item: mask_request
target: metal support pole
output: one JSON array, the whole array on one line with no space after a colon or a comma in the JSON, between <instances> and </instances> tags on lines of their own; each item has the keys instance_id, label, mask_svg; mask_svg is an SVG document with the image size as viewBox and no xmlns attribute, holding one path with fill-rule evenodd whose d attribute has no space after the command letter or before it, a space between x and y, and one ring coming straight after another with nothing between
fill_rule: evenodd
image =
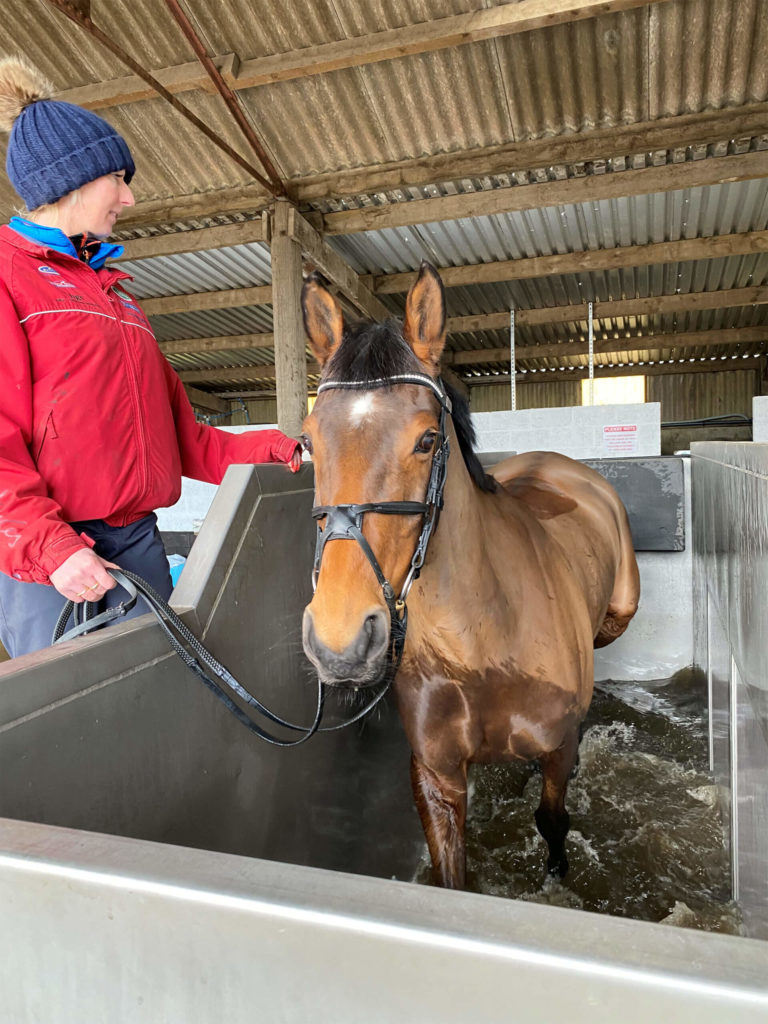
<instances>
[{"instance_id":1,"label":"metal support pole","mask_svg":"<svg viewBox=\"0 0 768 1024\"><path fill-rule=\"evenodd\" d=\"M510 375L511 397L511 407L512 411L516 411L516 369L515 346L515 312L513 308L510 308Z\"/></svg>"},{"instance_id":2,"label":"metal support pole","mask_svg":"<svg viewBox=\"0 0 768 1024\"><path fill-rule=\"evenodd\" d=\"M590 349L590 406L594 406L595 402L595 335L594 326L592 322L592 304L590 301L589 307Z\"/></svg>"}]
</instances>

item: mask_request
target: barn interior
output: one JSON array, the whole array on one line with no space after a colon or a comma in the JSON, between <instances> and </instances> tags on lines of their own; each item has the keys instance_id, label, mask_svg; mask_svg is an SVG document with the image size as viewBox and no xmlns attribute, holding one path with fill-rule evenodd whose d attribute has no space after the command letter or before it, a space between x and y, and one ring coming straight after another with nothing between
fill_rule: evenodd
<instances>
[{"instance_id":1,"label":"barn interior","mask_svg":"<svg viewBox=\"0 0 768 1024\"><path fill-rule=\"evenodd\" d=\"M194 689L149 618L0 666L0 883L15 916L0 949L27 991L45 962L52 973L50 993L69 993L83 1020L108 1006L114 1019L139 1020L138 992L159 1019L205 1020L215 988L219 1016L246 1020L249 1003L238 982L255 959L265 1005L288 1021L308 1019L309 997L284 998L300 969L338 1020L417 1020L502 1019L512 994L533 1021L580 1009L589 1020L644 1020L660 1006L675 1020L764 1020L764 941L768 934L768 801L762 781L768 762L768 321L768 0L318 0L220 0L6 0L2 54L21 53L55 83L56 96L100 113L124 135L136 161L135 204L116 225L131 286L202 422L237 430L275 424L296 437L320 379L305 338L299 298L304 274L321 270L351 319L399 317L422 259L438 268L446 289L448 339L441 372L469 401L481 452L489 455L542 446L600 463L628 503L645 595L636 631L598 658L596 678L655 680L692 667L706 703L708 763L719 794L731 893L741 907L738 935L725 936L553 907L411 885L423 852L403 767L408 755L392 706L362 734L323 738L298 752L258 748ZM167 537L188 557L173 604L223 661L289 715L311 716L311 681L291 629L309 595L313 535L311 467L292 478L269 469L233 469L217 495L186 482L183 509L160 520ZM206 992L199 935L206 927L228 956L223 978ZM101 977L87 954L95 935L122 968ZM6 223L20 202L3 177L0 214ZM380 977L382 958L404 977L398 993ZM356 978L345 993L340 983L343 957ZM292 967L269 937L285 934ZM111 932L94 906L121 923ZM40 994L43 1019L58 1018Z\"/></svg>"}]
</instances>

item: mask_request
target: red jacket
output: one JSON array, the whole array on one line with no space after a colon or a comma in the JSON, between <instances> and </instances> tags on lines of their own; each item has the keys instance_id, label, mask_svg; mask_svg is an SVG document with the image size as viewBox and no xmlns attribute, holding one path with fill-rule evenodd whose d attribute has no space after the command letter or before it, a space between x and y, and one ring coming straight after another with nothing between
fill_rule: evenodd
<instances>
[{"instance_id":1,"label":"red jacket","mask_svg":"<svg viewBox=\"0 0 768 1024\"><path fill-rule=\"evenodd\" d=\"M158 508L172 505L179 499L182 475L218 484L230 463L289 462L298 444L275 429L234 435L198 423L179 379L161 353L148 321L134 299L120 285L130 275L108 267L96 271L74 257L55 252L5 226L0 227L0 571L23 581L48 583L50 574L85 543L67 523L97 517L113 525L127 525Z\"/></svg>"}]
</instances>

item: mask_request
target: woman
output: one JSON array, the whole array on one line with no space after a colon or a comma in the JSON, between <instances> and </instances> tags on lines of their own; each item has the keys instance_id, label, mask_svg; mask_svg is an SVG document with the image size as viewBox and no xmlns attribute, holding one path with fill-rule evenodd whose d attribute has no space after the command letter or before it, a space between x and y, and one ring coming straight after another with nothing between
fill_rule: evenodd
<instances>
[{"instance_id":1,"label":"woman","mask_svg":"<svg viewBox=\"0 0 768 1024\"><path fill-rule=\"evenodd\" d=\"M144 577L167 599L171 591L169 569L153 510L178 501L182 475L218 484L232 463L285 462L296 472L302 459L298 442L275 430L231 434L198 424L180 381L161 353L145 315L124 285L129 276L104 264L123 249L105 242L121 212L135 203L129 185L136 168L125 140L104 120L83 108L50 99L51 87L23 61L11 58L0 62L0 127L10 132L6 164L9 180L26 205L26 212L0 228L0 641L12 657L47 646L64 600L117 603L121 596L106 568L121 567Z\"/></svg>"}]
</instances>

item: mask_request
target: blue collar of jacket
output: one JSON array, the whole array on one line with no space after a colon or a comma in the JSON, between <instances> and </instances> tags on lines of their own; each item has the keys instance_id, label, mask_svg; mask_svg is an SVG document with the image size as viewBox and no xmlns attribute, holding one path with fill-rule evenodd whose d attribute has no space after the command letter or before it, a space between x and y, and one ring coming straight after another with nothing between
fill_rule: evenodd
<instances>
[{"instance_id":1,"label":"blue collar of jacket","mask_svg":"<svg viewBox=\"0 0 768 1024\"><path fill-rule=\"evenodd\" d=\"M71 241L60 229L35 223L19 216L13 216L8 224L13 230L47 248L78 259L77 251ZM88 264L92 269L97 270L103 267L107 259L120 257L124 251L124 247L118 244L103 242L97 252L91 258Z\"/></svg>"}]
</instances>

